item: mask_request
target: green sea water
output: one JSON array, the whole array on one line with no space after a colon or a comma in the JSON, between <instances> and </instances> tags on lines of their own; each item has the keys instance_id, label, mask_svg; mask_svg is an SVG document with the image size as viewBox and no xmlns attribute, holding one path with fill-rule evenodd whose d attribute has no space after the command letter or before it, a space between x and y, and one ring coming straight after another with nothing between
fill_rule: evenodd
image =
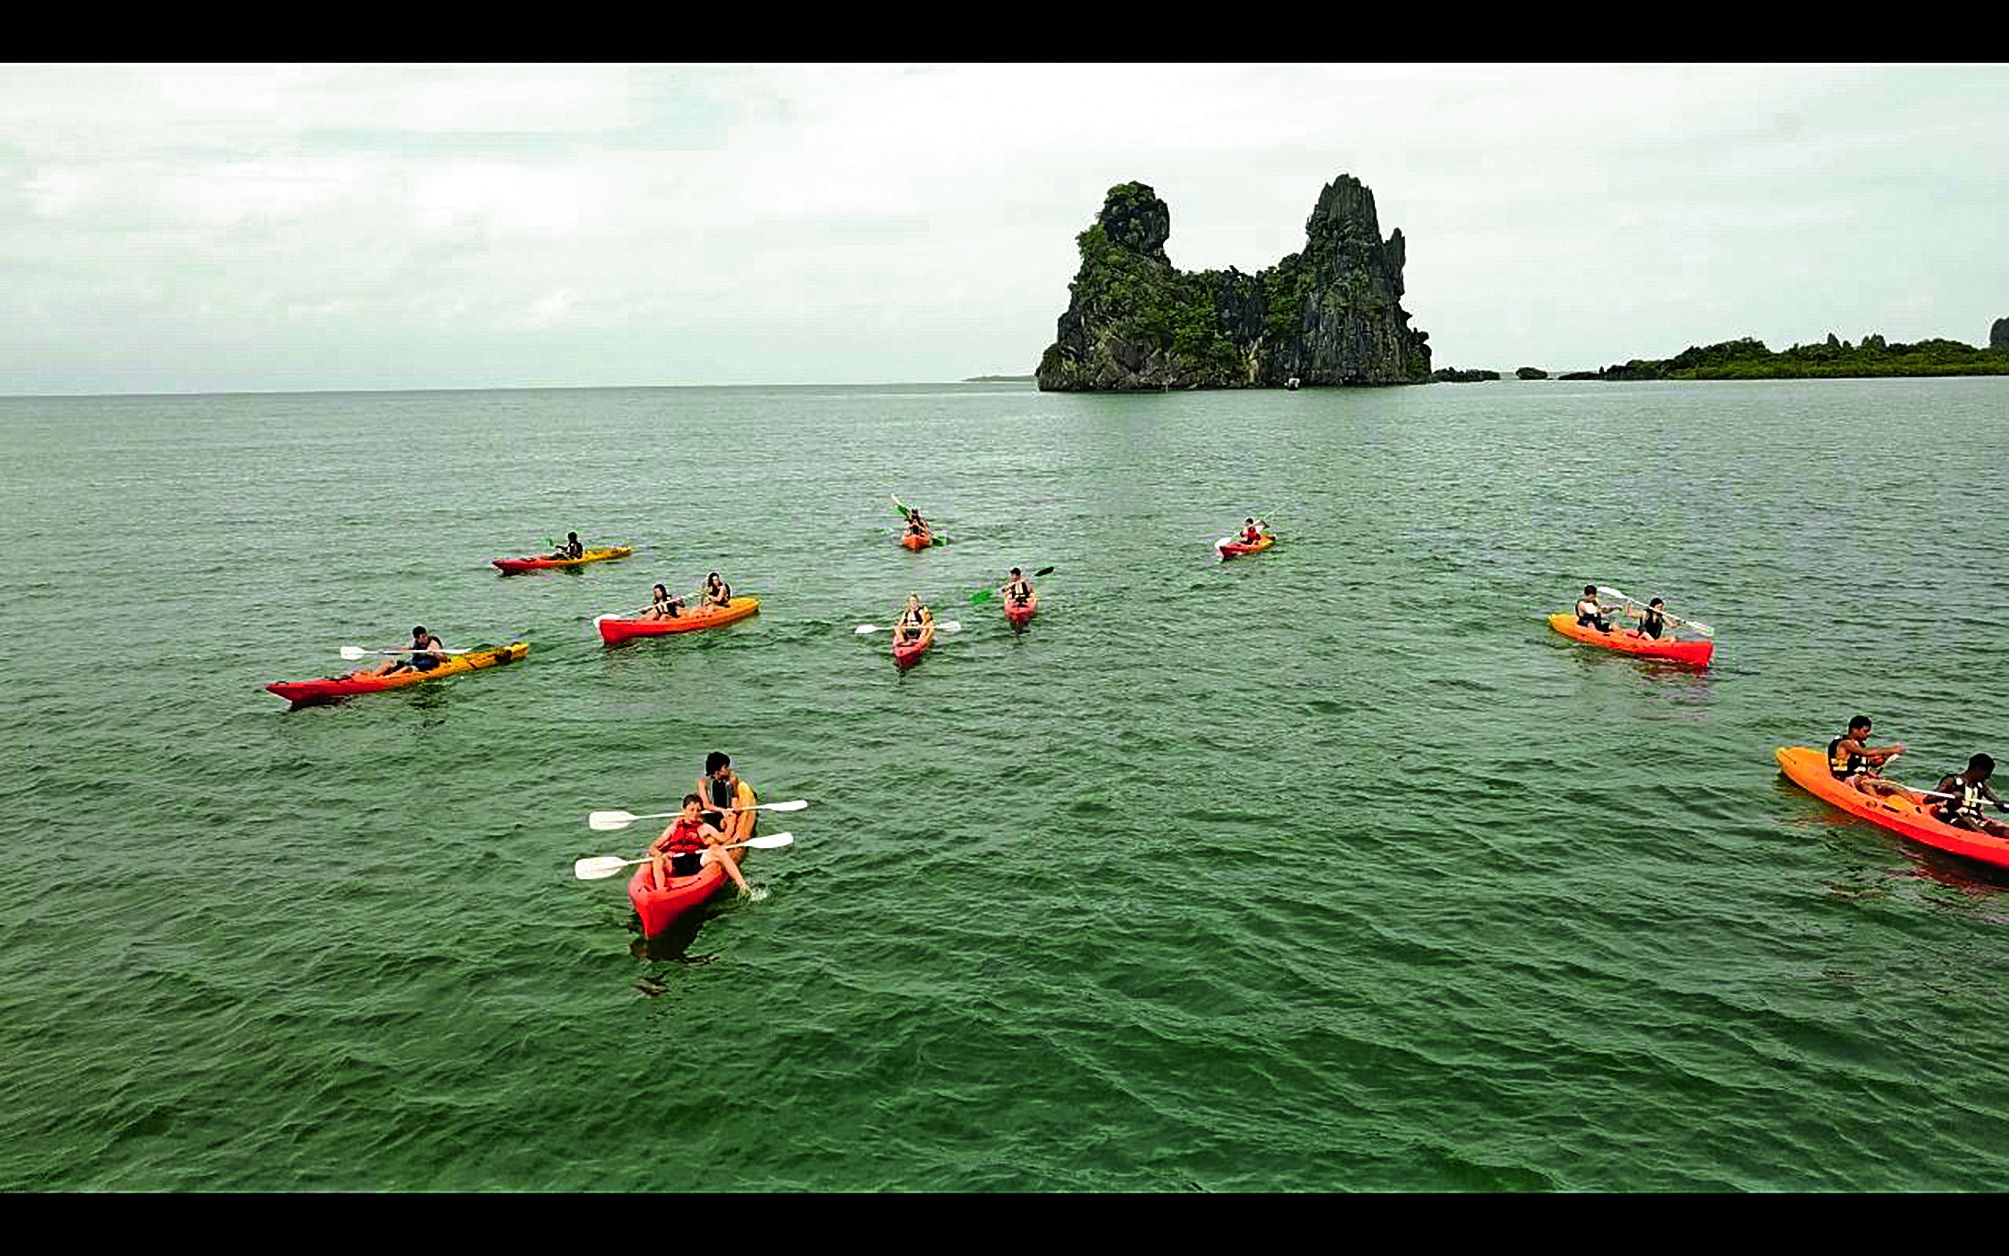
<instances>
[{"instance_id":1,"label":"green sea water","mask_svg":"<svg viewBox=\"0 0 2009 1256\"><path fill-rule=\"evenodd\" d=\"M1347 391L1051 396L1013 385L0 399L0 517L12 559L0 618L0 1187L11 1189L1563 1190L1998 1189L2009 1173L2009 880L1835 813L1779 778L1774 746L1824 743L1858 710L1911 747L1893 774L1916 781L2009 746L2002 541L2009 536L2009 380L1960 379L1632 385L1532 383ZM747 858L762 901L719 900L659 943L642 943L620 880L574 881L576 857L639 852L650 832L591 833L588 810L670 808L718 748L768 800L805 797L793 847ZM528 639L523 664L290 713L262 684L338 672L338 645L394 645L418 622L455 644ZM1717 629L1716 665L1701 674L1573 645L1542 622L1588 581L1655 596ZM762 613L719 631L605 649L588 622L719 569ZM963 624L904 677L857 623L886 623L911 589ZM624 563L503 579L486 564L567 531L641 547ZM1014 566L1056 565L1025 634L966 598ZM1223 565L1210 544L1251 511L1276 524L1273 551ZM888 493L924 509L951 545L905 553Z\"/></svg>"}]
</instances>

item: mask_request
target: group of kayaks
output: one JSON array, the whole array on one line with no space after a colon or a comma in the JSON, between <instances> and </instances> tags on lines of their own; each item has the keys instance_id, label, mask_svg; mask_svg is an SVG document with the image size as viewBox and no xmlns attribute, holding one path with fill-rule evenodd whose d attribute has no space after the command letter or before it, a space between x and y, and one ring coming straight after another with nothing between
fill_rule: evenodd
<instances>
[{"instance_id":1,"label":"group of kayaks","mask_svg":"<svg viewBox=\"0 0 2009 1256\"><path fill-rule=\"evenodd\" d=\"M1930 794L1891 785L1888 793L1868 793L1837 777L1823 751L1806 746L1778 747L1774 753L1781 772L1793 783L1824 802L1920 844L1997 867L2009 868L2009 838L1948 823L1936 816ZM1707 667L1714 657L1713 629L1666 614L1657 598L1649 606L1662 624L1684 623L1708 635L1682 640L1668 628L1658 635L1592 622L1599 610L1594 600L1573 611L1547 615L1551 629L1576 641L1627 654L1696 667ZM1619 599L1630 616L1641 617L1640 604L1620 591L1601 586L1587 586L1586 598L1596 594Z\"/></svg>"}]
</instances>

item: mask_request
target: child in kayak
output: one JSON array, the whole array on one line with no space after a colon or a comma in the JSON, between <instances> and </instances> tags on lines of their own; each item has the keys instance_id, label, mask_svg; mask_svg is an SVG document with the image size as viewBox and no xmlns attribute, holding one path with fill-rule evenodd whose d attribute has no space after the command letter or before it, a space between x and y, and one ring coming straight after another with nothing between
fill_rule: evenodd
<instances>
[{"instance_id":1,"label":"child in kayak","mask_svg":"<svg viewBox=\"0 0 2009 1256\"><path fill-rule=\"evenodd\" d=\"M905 605L893 628L893 640L896 645L905 644L910 640L918 641L933 620L932 612L922 604L917 593L910 593Z\"/></svg>"},{"instance_id":2,"label":"child in kayak","mask_svg":"<svg viewBox=\"0 0 2009 1256\"><path fill-rule=\"evenodd\" d=\"M1021 573L1021 568L1013 567L1010 571L1007 583L999 590L1007 600L1007 604L1014 607L1023 607L1031 601L1033 590L1029 582Z\"/></svg>"},{"instance_id":3,"label":"child in kayak","mask_svg":"<svg viewBox=\"0 0 2009 1256\"><path fill-rule=\"evenodd\" d=\"M732 596L730 586L725 583L717 572L713 571L708 576L702 588L702 607L706 609L727 607Z\"/></svg>"},{"instance_id":4,"label":"child in kayak","mask_svg":"<svg viewBox=\"0 0 2009 1256\"><path fill-rule=\"evenodd\" d=\"M2009 838L2009 826L1981 815L1986 803L2002 809L2006 804L1986 783L1992 773L1994 762L1988 754L1975 754L1964 772L1943 777L1934 788L1937 793L1950 796L1932 809L1933 816L1946 824L1998 837Z\"/></svg>"},{"instance_id":5,"label":"child in kayak","mask_svg":"<svg viewBox=\"0 0 2009 1256\"><path fill-rule=\"evenodd\" d=\"M1586 585L1582 597L1576 602L1575 609L1576 621L1579 627L1594 627L1601 632L1611 632L1610 625L1605 618L1608 613L1597 600L1597 587L1593 585Z\"/></svg>"},{"instance_id":6,"label":"child in kayak","mask_svg":"<svg viewBox=\"0 0 2009 1256\"><path fill-rule=\"evenodd\" d=\"M1827 749L1828 766L1834 778L1861 792L1877 796L1903 795L1906 791L1901 786L1882 778L1878 773L1884 764L1904 751L1902 742L1883 748L1871 748L1867 743L1873 723L1866 715L1857 715L1850 720L1844 735L1831 740Z\"/></svg>"},{"instance_id":7,"label":"child in kayak","mask_svg":"<svg viewBox=\"0 0 2009 1256\"><path fill-rule=\"evenodd\" d=\"M663 584L659 583L653 586L652 605L643 617L649 619L658 620L678 617L684 602L683 597L670 595Z\"/></svg>"},{"instance_id":8,"label":"child in kayak","mask_svg":"<svg viewBox=\"0 0 2009 1256\"><path fill-rule=\"evenodd\" d=\"M584 553L584 547L576 532L568 532L568 541L548 557L555 559L576 559L582 557Z\"/></svg>"},{"instance_id":9,"label":"child in kayak","mask_svg":"<svg viewBox=\"0 0 2009 1256\"><path fill-rule=\"evenodd\" d=\"M404 671L423 672L433 670L446 662L444 642L421 625L412 630L412 641L407 653L387 659L380 667L369 670L359 669L355 674L361 676L385 676Z\"/></svg>"},{"instance_id":10,"label":"child in kayak","mask_svg":"<svg viewBox=\"0 0 2009 1256\"><path fill-rule=\"evenodd\" d=\"M682 810L650 848L655 889L664 890L668 877L693 875L709 863L720 863L744 896L751 896L751 890L730 854L715 848L727 844L725 834L702 818L699 795L691 794L684 796Z\"/></svg>"}]
</instances>

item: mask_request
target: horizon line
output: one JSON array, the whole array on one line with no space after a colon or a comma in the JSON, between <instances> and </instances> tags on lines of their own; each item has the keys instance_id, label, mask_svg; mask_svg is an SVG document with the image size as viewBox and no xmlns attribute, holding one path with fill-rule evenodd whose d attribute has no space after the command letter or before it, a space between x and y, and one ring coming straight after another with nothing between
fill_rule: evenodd
<instances>
[{"instance_id":1,"label":"horizon line","mask_svg":"<svg viewBox=\"0 0 2009 1256\"><path fill-rule=\"evenodd\" d=\"M240 396L293 396L362 393L367 394L480 392L499 391L575 391L728 388L799 388L935 386L946 384L1015 382L1011 380L968 377L954 380L870 381L858 382L818 381L783 383L749 383L578 385L533 385L433 386L378 388L215 389L183 391L0 393L0 401L38 399L173 398Z\"/></svg>"}]
</instances>

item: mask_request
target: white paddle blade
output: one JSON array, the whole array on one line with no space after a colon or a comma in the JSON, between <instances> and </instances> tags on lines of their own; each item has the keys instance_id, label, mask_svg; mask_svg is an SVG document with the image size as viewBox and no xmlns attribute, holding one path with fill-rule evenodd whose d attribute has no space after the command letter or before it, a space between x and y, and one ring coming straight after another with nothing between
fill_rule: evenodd
<instances>
[{"instance_id":1,"label":"white paddle blade","mask_svg":"<svg viewBox=\"0 0 2009 1256\"><path fill-rule=\"evenodd\" d=\"M631 861L622 860L619 856L606 856L582 858L575 862L574 874L577 879L585 880L604 879L615 875Z\"/></svg>"},{"instance_id":2,"label":"white paddle blade","mask_svg":"<svg viewBox=\"0 0 2009 1256\"><path fill-rule=\"evenodd\" d=\"M863 635L877 632L882 630L882 626L867 624L860 624L855 630L856 634Z\"/></svg>"},{"instance_id":3,"label":"white paddle blade","mask_svg":"<svg viewBox=\"0 0 2009 1256\"><path fill-rule=\"evenodd\" d=\"M756 837L741 844L750 848L761 849L773 849L787 846L792 844L794 840L792 833L784 832L778 834Z\"/></svg>"},{"instance_id":4,"label":"white paddle blade","mask_svg":"<svg viewBox=\"0 0 2009 1256\"><path fill-rule=\"evenodd\" d=\"M1635 601L1630 596L1617 589L1605 586L1596 586L1599 593L1626 602Z\"/></svg>"},{"instance_id":5,"label":"white paddle blade","mask_svg":"<svg viewBox=\"0 0 2009 1256\"><path fill-rule=\"evenodd\" d=\"M589 828L599 831L609 831L623 829L633 823L638 817L624 810L606 810L590 812L588 822Z\"/></svg>"},{"instance_id":6,"label":"white paddle blade","mask_svg":"<svg viewBox=\"0 0 2009 1256\"><path fill-rule=\"evenodd\" d=\"M808 800L794 800L782 802L765 804L756 804L753 810L760 810L780 812L792 812L804 809L809 805Z\"/></svg>"},{"instance_id":7,"label":"white paddle blade","mask_svg":"<svg viewBox=\"0 0 2009 1256\"><path fill-rule=\"evenodd\" d=\"M340 646L339 654L341 658L347 661L359 661L368 653L360 647L349 645Z\"/></svg>"},{"instance_id":8,"label":"white paddle blade","mask_svg":"<svg viewBox=\"0 0 2009 1256\"><path fill-rule=\"evenodd\" d=\"M939 631L947 633L961 632L962 626L959 621L949 621L935 625Z\"/></svg>"}]
</instances>

